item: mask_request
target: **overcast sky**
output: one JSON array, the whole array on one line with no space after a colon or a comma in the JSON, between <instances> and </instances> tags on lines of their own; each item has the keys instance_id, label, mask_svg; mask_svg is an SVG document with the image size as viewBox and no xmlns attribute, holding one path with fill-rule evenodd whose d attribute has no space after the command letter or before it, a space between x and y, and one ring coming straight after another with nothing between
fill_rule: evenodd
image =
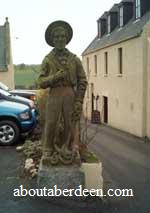
<instances>
[{"instance_id":1,"label":"overcast sky","mask_svg":"<svg viewBox=\"0 0 150 213\"><path fill-rule=\"evenodd\" d=\"M49 24L53 21L58 20L64 20L70 23L73 29L73 38L67 47L73 52L80 56L84 50L89 44L93 40L97 33L97 25L96 21L103 13L111 8L115 3L118 3L122 0L23 0L2 0L0 7L0 25L3 25L5 21L5 17L8 17L10 25L13 60L14 64L24 63L29 64L40 64L43 58L51 49L46 43L44 38L45 30Z\"/></svg>"}]
</instances>

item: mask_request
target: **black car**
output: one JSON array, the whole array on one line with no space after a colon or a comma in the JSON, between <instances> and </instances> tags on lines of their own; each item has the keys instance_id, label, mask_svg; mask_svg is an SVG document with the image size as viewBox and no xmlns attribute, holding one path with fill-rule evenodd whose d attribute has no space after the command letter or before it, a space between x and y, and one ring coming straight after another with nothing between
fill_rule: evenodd
<instances>
[{"instance_id":1,"label":"black car","mask_svg":"<svg viewBox=\"0 0 150 213\"><path fill-rule=\"evenodd\" d=\"M16 90L12 90L7 87L4 83L0 82L0 89L4 90L8 92L13 95L17 95L22 97L27 98L31 100L36 101L36 92L35 91L23 90L18 89Z\"/></svg>"},{"instance_id":2,"label":"black car","mask_svg":"<svg viewBox=\"0 0 150 213\"><path fill-rule=\"evenodd\" d=\"M23 97L17 96L19 95L14 95L10 93L9 92L2 89L0 89L0 100L6 100L8 101L15 102L27 105L28 106L31 108L35 108L35 105L33 101Z\"/></svg>"}]
</instances>

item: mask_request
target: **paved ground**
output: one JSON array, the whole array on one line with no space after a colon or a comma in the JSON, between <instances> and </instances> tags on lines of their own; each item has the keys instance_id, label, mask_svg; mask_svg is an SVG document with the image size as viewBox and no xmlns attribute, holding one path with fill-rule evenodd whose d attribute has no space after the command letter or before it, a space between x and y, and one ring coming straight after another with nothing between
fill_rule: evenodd
<instances>
[{"instance_id":1,"label":"paved ground","mask_svg":"<svg viewBox=\"0 0 150 213\"><path fill-rule=\"evenodd\" d=\"M124 198L107 198L107 203L105 211L115 213L115 212L122 213L150 213L150 143L145 143L145 141L139 138L114 129L106 126L98 126L93 124L89 127L87 132L89 137L94 136L93 140L91 141L89 145L92 151L96 153L99 158L102 162L103 166L103 174L105 183L105 188L107 189L111 188L115 189L120 188L132 188L134 192L134 197Z\"/></svg>"},{"instance_id":2,"label":"paved ground","mask_svg":"<svg viewBox=\"0 0 150 213\"><path fill-rule=\"evenodd\" d=\"M73 201L61 200L56 199L56 200L49 199L49 200L37 198L38 197L14 197L13 194L13 190L17 188L21 185L28 189L35 188L36 188L36 181L34 180L30 181L28 180L24 180L24 178L20 177L21 172L20 171L20 167L22 160L22 155L18 154L15 150L15 147L0 147L0 154L1 158L0 163L0 213L6 213L4 212L11 213L41 213L42 210L43 212L44 213L52 213L50 212L57 213L86 213L88 208L89 209L91 213L101 212L99 206L99 202L96 201L98 200L90 200L82 202Z\"/></svg>"},{"instance_id":3,"label":"paved ground","mask_svg":"<svg viewBox=\"0 0 150 213\"><path fill-rule=\"evenodd\" d=\"M25 184L19 176L20 173L19 168L21 164L21 160L20 156L16 153L15 148L16 147L0 147L0 157L1 155L0 168L1 172L0 173L0 213L6 212L10 213L25 212L35 212L32 210L34 206L38 206L39 208L39 203L36 204L33 202L28 198L20 198L16 197L16 199L13 195L13 189L17 188L21 184Z\"/></svg>"},{"instance_id":4,"label":"paved ground","mask_svg":"<svg viewBox=\"0 0 150 213\"><path fill-rule=\"evenodd\" d=\"M93 139L89 145L90 149L96 153L103 164L103 174L105 182L104 183L106 190L109 188L132 188L134 191L134 198L107 198L102 206L97 200L85 202L85 203L61 201L60 202L27 197L22 197L18 198L13 196L13 189L22 184L27 188L31 188L35 187L35 181L26 181L19 176L20 172L20 166L22 159L20 155L15 151L15 147L0 147L0 209L0 213L8 212L9 213L39 213L42 211L46 213L78 213L82 212L99 213L101 212L106 213L149 213L150 211L150 143L144 143L144 141L136 137L108 127L104 126L91 125L88 129L88 136Z\"/></svg>"}]
</instances>

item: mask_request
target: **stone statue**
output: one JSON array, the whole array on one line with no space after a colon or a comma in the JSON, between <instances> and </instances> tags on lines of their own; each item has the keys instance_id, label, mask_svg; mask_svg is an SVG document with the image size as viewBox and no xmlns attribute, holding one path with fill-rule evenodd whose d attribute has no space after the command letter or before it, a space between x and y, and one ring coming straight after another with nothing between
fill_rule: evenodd
<instances>
[{"instance_id":1,"label":"stone statue","mask_svg":"<svg viewBox=\"0 0 150 213\"><path fill-rule=\"evenodd\" d=\"M71 164L78 160L79 160L79 151L78 147L79 141L79 122L82 110L82 106L87 83L86 77L80 59L76 55L72 53L65 47L70 41L72 37L73 33L71 26L67 22L61 21L55 21L48 26L45 33L45 39L49 46L55 47L52 50L44 59L41 66L41 72L38 80L40 87L44 89L49 88L49 92L46 109L46 116L45 125L42 142L43 142L43 149L42 164L46 166L52 165L63 164Z\"/></svg>"}]
</instances>

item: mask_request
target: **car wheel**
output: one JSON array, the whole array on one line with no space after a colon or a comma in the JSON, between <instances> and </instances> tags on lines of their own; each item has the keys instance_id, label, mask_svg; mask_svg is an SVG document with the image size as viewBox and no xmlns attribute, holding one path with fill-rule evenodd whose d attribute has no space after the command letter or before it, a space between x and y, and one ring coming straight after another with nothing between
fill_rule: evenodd
<instances>
[{"instance_id":1,"label":"car wheel","mask_svg":"<svg viewBox=\"0 0 150 213\"><path fill-rule=\"evenodd\" d=\"M2 120L4 121L0 121L0 144L3 145L11 145L18 141L19 135L20 133L19 128L15 122L7 120Z\"/></svg>"}]
</instances>

